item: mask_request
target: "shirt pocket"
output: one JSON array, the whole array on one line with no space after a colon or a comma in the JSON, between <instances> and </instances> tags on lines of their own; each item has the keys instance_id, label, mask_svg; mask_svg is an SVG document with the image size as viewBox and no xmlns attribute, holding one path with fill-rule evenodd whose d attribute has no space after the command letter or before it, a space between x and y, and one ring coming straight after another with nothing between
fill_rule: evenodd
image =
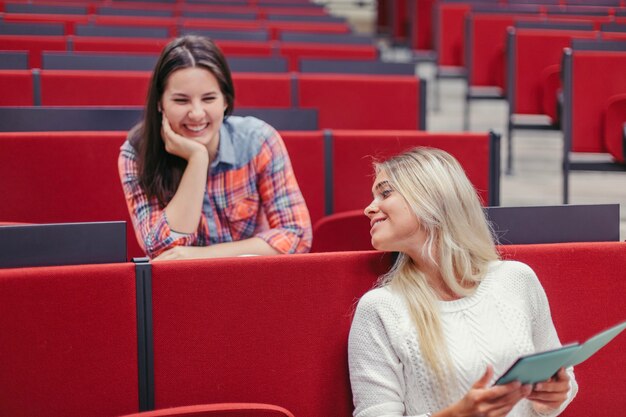
<instances>
[{"instance_id":1,"label":"shirt pocket","mask_svg":"<svg viewBox=\"0 0 626 417\"><path fill-rule=\"evenodd\" d=\"M259 209L259 195L250 195L234 201L232 205L226 209L225 213L228 220L231 234L234 241L248 238L253 236L256 226Z\"/></svg>"}]
</instances>

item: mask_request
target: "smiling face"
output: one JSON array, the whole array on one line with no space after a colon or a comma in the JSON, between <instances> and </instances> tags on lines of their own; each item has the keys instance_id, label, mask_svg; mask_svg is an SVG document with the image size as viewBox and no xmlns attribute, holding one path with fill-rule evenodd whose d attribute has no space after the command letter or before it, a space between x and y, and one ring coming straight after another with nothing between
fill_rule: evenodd
<instances>
[{"instance_id":1,"label":"smiling face","mask_svg":"<svg viewBox=\"0 0 626 417\"><path fill-rule=\"evenodd\" d=\"M383 251L397 251L409 253L421 248L426 240L426 233L420 226L418 219L402 195L394 188L386 174L382 171L377 175L372 189L373 199L369 206L365 208L365 214L370 220L371 228L370 232L372 245L375 249Z\"/></svg>"},{"instance_id":2,"label":"smiling face","mask_svg":"<svg viewBox=\"0 0 626 417\"><path fill-rule=\"evenodd\" d=\"M172 73L167 80L166 85L160 103L161 110L169 121L174 132L184 137L198 142L206 146L211 151L216 151L219 139L219 130L222 124L227 105L216 78L210 71L201 67L191 67L177 70Z\"/></svg>"}]
</instances>

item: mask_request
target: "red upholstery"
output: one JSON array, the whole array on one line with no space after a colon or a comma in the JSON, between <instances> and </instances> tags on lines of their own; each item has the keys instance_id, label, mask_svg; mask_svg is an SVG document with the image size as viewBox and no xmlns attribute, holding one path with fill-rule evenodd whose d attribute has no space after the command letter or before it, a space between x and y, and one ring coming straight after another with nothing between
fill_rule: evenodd
<instances>
[{"instance_id":1,"label":"red upholstery","mask_svg":"<svg viewBox=\"0 0 626 417\"><path fill-rule=\"evenodd\" d=\"M262 2L260 3L256 0L251 3L257 3L257 7L260 19L267 19L267 15L276 14L296 15L305 16L319 16L328 14L324 8L314 7L291 7L292 0L279 0L271 1L272 5L264 5ZM310 3L310 1L298 1L296 0L295 3Z\"/></svg>"},{"instance_id":2,"label":"red upholstery","mask_svg":"<svg viewBox=\"0 0 626 417\"><path fill-rule=\"evenodd\" d=\"M75 25L81 23L88 23L89 19L88 15L47 14L34 13L6 13L2 16L4 21L29 22L36 23L34 22L55 23L64 23L65 27L65 35L73 35L75 32ZM41 38L49 38L49 36L41 36Z\"/></svg>"},{"instance_id":3,"label":"red upholstery","mask_svg":"<svg viewBox=\"0 0 626 417\"><path fill-rule=\"evenodd\" d=\"M377 51L375 46L371 45L335 45L311 43L283 42L280 46L280 54L288 60L288 69L291 71L299 71L299 58L315 58L338 59L345 60L354 59L358 60L363 59L377 60Z\"/></svg>"},{"instance_id":4,"label":"red upholstery","mask_svg":"<svg viewBox=\"0 0 626 417\"><path fill-rule=\"evenodd\" d=\"M467 23L471 25L471 44L467 45L470 55L470 62L465 62L465 67L469 69L471 77L468 81L470 86L490 86L506 89L505 78L506 63L505 65L507 27L512 26L516 19L516 14L470 14ZM538 20L540 16L526 16L523 20Z\"/></svg>"},{"instance_id":5,"label":"red upholstery","mask_svg":"<svg viewBox=\"0 0 626 417\"><path fill-rule=\"evenodd\" d=\"M99 71L91 70L87 71L73 70L41 70L41 104L52 106L78 106L101 105L142 106L145 102L151 73L140 71Z\"/></svg>"},{"instance_id":6,"label":"red upholstery","mask_svg":"<svg viewBox=\"0 0 626 417\"><path fill-rule=\"evenodd\" d=\"M419 81L416 77L402 76L377 76L321 74L298 74L298 84L300 100L299 105L304 108L315 108L319 109L318 119L320 128L347 129L418 129L419 89ZM369 98L376 97L382 100L392 97L393 105L380 102L375 104Z\"/></svg>"},{"instance_id":7,"label":"red upholstery","mask_svg":"<svg viewBox=\"0 0 626 417\"><path fill-rule=\"evenodd\" d=\"M435 43L437 51L437 66L443 66L462 67L464 63L464 42L465 44L464 25L465 17L470 10L469 4L461 4L437 2L438 10L435 37Z\"/></svg>"},{"instance_id":8,"label":"red upholstery","mask_svg":"<svg viewBox=\"0 0 626 417\"><path fill-rule=\"evenodd\" d=\"M230 403L224 404L211 404L176 407L132 414L121 417L295 417L292 413L281 407L265 404Z\"/></svg>"},{"instance_id":9,"label":"red upholstery","mask_svg":"<svg viewBox=\"0 0 626 417\"><path fill-rule=\"evenodd\" d=\"M324 140L323 133L318 131L314 132L285 131L280 132L287 148L298 183L307 205L311 217L312 223L323 217L325 212L325 191L324 176L325 169Z\"/></svg>"},{"instance_id":10,"label":"red upholstery","mask_svg":"<svg viewBox=\"0 0 626 417\"><path fill-rule=\"evenodd\" d=\"M42 68L42 51L66 51L66 38L63 36L46 36L24 35L0 35L0 49L5 50L25 50L29 52L29 68ZM5 88L0 88L3 93L7 91ZM0 96L0 103L5 98ZM10 104L13 105L24 105L22 104ZM32 97L32 92L30 96Z\"/></svg>"},{"instance_id":11,"label":"red upholstery","mask_svg":"<svg viewBox=\"0 0 626 417\"><path fill-rule=\"evenodd\" d=\"M138 387L137 338L135 277L133 264L98 265L7 269L0 270L0 380L0 415L17 417L96 416L104 417L138 411Z\"/></svg>"},{"instance_id":12,"label":"red upholstery","mask_svg":"<svg viewBox=\"0 0 626 417\"><path fill-rule=\"evenodd\" d=\"M626 122L626 94L620 94L610 98L607 103L606 109L604 114L603 129L603 136L605 145L608 152L619 162L624 163L626 156L624 146L623 127Z\"/></svg>"},{"instance_id":13,"label":"red upholstery","mask_svg":"<svg viewBox=\"0 0 626 417\"><path fill-rule=\"evenodd\" d=\"M434 50L433 39L432 35L433 31L433 26L432 22L433 18L433 9L438 1L434 0L422 0L417 2L416 0L415 15L411 16L413 28L413 38L411 41L412 48L416 50Z\"/></svg>"},{"instance_id":14,"label":"red upholstery","mask_svg":"<svg viewBox=\"0 0 626 417\"><path fill-rule=\"evenodd\" d=\"M329 215L317 221L313 227L313 243L312 252L359 251L372 250L370 232L370 220L364 214L363 210L352 210Z\"/></svg>"},{"instance_id":15,"label":"red upholstery","mask_svg":"<svg viewBox=\"0 0 626 417\"><path fill-rule=\"evenodd\" d=\"M0 193L10 204L0 204L0 219L6 221L38 223L123 220L127 222L127 249L130 257L144 256L136 240L124 198L117 169L119 148L125 139L126 132L39 132L35 133L0 133L0 177L7 179L0 182Z\"/></svg>"},{"instance_id":16,"label":"red upholstery","mask_svg":"<svg viewBox=\"0 0 626 417\"><path fill-rule=\"evenodd\" d=\"M272 43L266 42L243 41L221 40L216 40L216 43L227 57L244 56L249 57L253 56L268 57L274 55L274 47Z\"/></svg>"},{"instance_id":17,"label":"red upholstery","mask_svg":"<svg viewBox=\"0 0 626 417\"><path fill-rule=\"evenodd\" d=\"M623 276L626 269L626 243L582 243L501 247L505 257L526 262L535 270L547 294L551 307L553 320L562 342L583 341L600 331L626 319L626 314L621 297L626 291L626 281ZM626 369L626 337L621 335L586 362L576 367L575 371L580 392L562 416L567 417L586 417L592 415L607 417L622 417L626 408L626 397L617 394L626 391L626 374L620 370Z\"/></svg>"},{"instance_id":18,"label":"red upholstery","mask_svg":"<svg viewBox=\"0 0 626 417\"><path fill-rule=\"evenodd\" d=\"M409 23L408 8L407 0L395 0L392 6L392 13L391 20L392 18L391 30L392 28L391 35L394 40L402 42L407 40L409 34L407 31Z\"/></svg>"},{"instance_id":19,"label":"red upholstery","mask_svg":"<svg viewBox=\"0 0 626 417\"><path fill-rule=\"evenodd\" d=\"M78 36L72 38L73 51L98 52L142 52L159 54L164 47L169 41L169 39L153 38L127 38L105 37L98 37Z\"/></svg>"},{"instance_id":20,"label":"red upholstery","mask_svg":"<svg viewBox=\"0 0 626 417\"><path fill-rule=\"evenodd\" d=\"M200 261L163 262L153 264L154 355L155 365L155 399L157 408L212 402L258 402L278 404L292 411L298 417L351 416L352 404L347 367L347 338L355 302L390 266L390 258L378 252L348 252L338 253L223 259Z\"/></svg>"},{"instance_id":21,"label":"red upholstery","mask_svg":"<svg viewBox=\"0 0 626 417\"><path fill-rule=\"evenodd\" d=\"M541 105L540 114L544 114L550 117L553 122L560 122L560 116L557 111L558 95L562 91L561 72L560 64L556 64L545 67L541 72L540 79L540 89Z\"/></svg>"},{"instance_id":22,"label":"red upholstery","mask_svg":"<svg viewBox=\"0 0 626 417\"><path fill-rule=\"evenodd\" d=\"M235 88L235 97L236 95L235 107L286 108L292 107L292 79L289 73L279 74L235 73L234 73L232 75Z\"/></svg>"},{"instance_id":23,"label":"red upholstery","mask_svg":"<svg viewBox=\"0 0 626 417\"><path fill-rule=\"evenodd\" d=\"M549 91L542 90L542 79L543 71L548 67L553 68L560 65L564 48L570 46L571 39L576 38L592 39L597 36L597 32L589 31L541 30L533 29L517 29L515 35L515 78L513 87L515 92L515 99L514 108L516 114L544 114L543 100L548 101L548 109L554 122L556 118L556 89Z\"/></svg>"},{"instance_id":24,"label":"red upholstery","mask_svg":"<svg viewBox=\"0 0 626 417\"><path fill-rule=\"evenodd\" d=\"M374 177L372 163L374 159L384 159L416 146L429 146L442 149L450 153L458 159L484 202L488 202L489 182L489 138L488 134L442 133L430 133L410 131L367 131L333 131L334 212L338 212L358 209L363 210L371 201L371 189Z\"/></svg>"},{"instance_id":25,"label":"red upholstery","mask_svg":"<svg viewBox=\"0 0 626 417\"><path fill-rule=\"evenodd\" d=\"M626 39L626 33L624 32L612 32L606 33L608 32L602 32L602 38L608 40L622 40ZM626 22L626 18L624 22L625 24Z\"/></svg>"},{"instance_id":26,"label":"red upholstery","mask_svg":"<svg viewBox=\"0 0 626 417\"><path fill-rule=\"evenodd\" d=\"M265 24L269 30L271 39L276 40L280 39L280 33L284 31L297 31L319 33L328 33L341 34L350 33L351 29L347 23L339 22L305 22L297 21L299 22L283 21L266 21Z\"/></svg>"},{"instance_id":27,"label":"red upholstery","mask_svg":"<svg viewBox=\"0 0 626 417\"><path fill-rule=\"evenodd\" d=\"M0 95L0 106L31 106L34 104L33 77L30 70L0 70L0 91L2 92Z\"/></svg>"},{"instance_id":28,"label":"red upholstery","mask_svg":"<svg viewBox=\"0 0 626 417\"><path fill-rule=\"evenodd\" d=\"M576 51L572 55L573 81L572 95L574 104L572 108L572 152L606 152L605 144L602 139L604 114L608 100L614 95L626 93L626 79L623 75L623 70L626 66L626 53L622 52ZM598 68L602 68L602 76L598 76Z\"/></svg>"},{"instance_id":29,"label":"red upholstery","mask_svg":"<svg viewBox=\"0 0 626 417\"><path fill-rule=\"evenodd\" d=\"M211 19L202 18L200 19L182 19L182 27L186 29L202 29L223 30L221 29L230 30L251 30L262 29L263 27L262 23L257 20L247 20Z\"/></svg>"},{"instance_id":30,"label":"red upholstery","mask_svg":"<svg viewBox=\"0 0 626 417\"><path fill-rule=\"evenodd\" d=\"M94 15L91 19L90 23L97 25L112 26L142 27L163 28L167 29L169 36L173 37L177 36L178 30L178 22L176 18L168 17L144 16L124 16L102 15Z\"/></svg>"}]
</instances>

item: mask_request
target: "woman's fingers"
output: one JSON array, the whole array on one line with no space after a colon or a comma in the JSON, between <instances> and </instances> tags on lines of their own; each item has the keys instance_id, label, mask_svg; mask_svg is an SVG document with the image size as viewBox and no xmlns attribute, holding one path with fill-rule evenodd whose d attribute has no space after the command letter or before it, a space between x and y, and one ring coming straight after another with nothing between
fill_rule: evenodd
<instances>
[{"instance_id":1,"label":"woman's fingers","mask_svg":"<svg viewBox=\"0 0 626 417\"><path fill-rule=\"evenodd\" d=\"M487 387L489 383L493 376L493 368L491 365L487 365L485 372L481 377L481 378L474 383L472 387L476 389L483 388Z\"/></svg>"}]
</instances>

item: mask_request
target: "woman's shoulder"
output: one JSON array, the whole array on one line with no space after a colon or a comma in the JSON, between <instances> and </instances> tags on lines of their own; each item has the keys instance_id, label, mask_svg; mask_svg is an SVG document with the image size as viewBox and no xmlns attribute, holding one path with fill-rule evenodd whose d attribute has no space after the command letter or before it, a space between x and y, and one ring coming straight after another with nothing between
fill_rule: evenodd
<instances>
[{"instance_id":1,"label":"woman's shoulder","mask_svg":"<svg viewBox=\"0 0 626 417\"><path fill-rule=\"evenodd\" d=\"M226 118L223 123L224 127L228 130L231 135L239 137L252 138L264 136L264 133L275 130L270 125L262 120L252 116L233 116L231 115Z\"/></svg>"},{"instance_id":2,"label":"woman's shoulder","mask_svg":"<svg viewBox=\"0 0 626 417\"><path fill-rule=\"evenodd\" d=\"M138 156L139 143L141 139L141 130L142 124L140 123L131 128L128 133L125 140L120 149L121 155L134 159Z\"/></svg>"},{"instance_id":3,"label":"woman's shoulder","mask_svg":"<svg viewBox=\"0 0 626 417\"><path fill-rule=\"evenodd\" d=\"M496 262L492 267L491 271L496 282L497 282L511 290L516 290L516 292L526 292L531 289L541 285L535 272L530 266L522 262L513 260L504 260Z\"/></svg>"},{"instance_id":4,"label":"woman's shoulder","mask_svg":"<svg viewBox=\"0 0 626 417\"><path fill-rule=\"evenodd\" d=\"M219 146L227 146L232 149L232 152L239 164L245 165L251 161L256 160L260 153L269 149L270 153L277 152L277 144L282 140L274 128L265 122L255 117L249 116L244 117L238 116L230 116L224 120L222 128L222 141L225 143Z\"/></svg>"},{"instance_id":5,"label":"woman's shoulder","mask_svg":"<svg viewBox=\"0 0 626 417\"><path fill-rule=\"evenodd\" d=\"M357 311L359 310L370 313L375 312L379 313L382 312L386 312L392 310L396 310L401 307L402 302L399 296L393 292L391 290L387 285L382 287L378 287L371 290L364 294L358 302Z\"/></svg>"},{"instance_id":6,"label":"woman's shoulder","mask_svg":"<svg viewBox=\"0 0 626 417\"><path fill-rule=\"evenodd\" d=\"M527 276L535 276L534 270L527 264L519 261L513 260L503 260L494 262L493 270L503 274L505 273L510 274L520 275Z\"/></svg>"}]
</instances>

